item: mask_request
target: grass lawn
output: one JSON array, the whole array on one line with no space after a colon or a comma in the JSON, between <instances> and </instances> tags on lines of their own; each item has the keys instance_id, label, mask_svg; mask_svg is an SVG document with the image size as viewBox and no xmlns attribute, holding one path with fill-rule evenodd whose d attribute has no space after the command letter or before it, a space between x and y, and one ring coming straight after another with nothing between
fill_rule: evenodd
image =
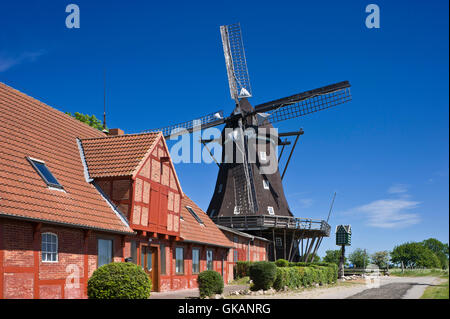
<instances>
[{"instance_id":1,"label":"grass lawn","mask_svg":"<svg viewBox=\"0 0 450 319\"><path fill-rule=\"evenodd\" d=\"M407 269L402 273L401 269L390 269L390 276L409 277L434 276L437 277L448 278L449 274L448 270L436 269Z\"/></svg>"},{"instance_id":2,"label":"grass lawn","mask_svg":"<svg viewBox=\"0 0 450 319\"><path fill-rule=\"evenodd\" d=\"M421 298L422 299L449 299L449 281L447 280L448 281L438 286L431 287L431 286L427 288Z\"/></svg>"}]
</instances>

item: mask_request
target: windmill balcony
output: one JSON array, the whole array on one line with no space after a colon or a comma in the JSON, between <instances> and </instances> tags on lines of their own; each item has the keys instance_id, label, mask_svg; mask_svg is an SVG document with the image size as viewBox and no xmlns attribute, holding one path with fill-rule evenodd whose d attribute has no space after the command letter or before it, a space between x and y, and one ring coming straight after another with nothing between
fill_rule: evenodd
<instances>
[{"instance_id":1,"label":"windmill balcony","mask_svg":"<svg viewBox=\"0 0 450 319\"><path fill-rule=\"evenodd\" d=\"M282 216L266 216L268 215L250 216L245 215L243 216L232 216L214 217L212 218L215 223L231 228L242 230L256 230L277 228L279 229L303 230L307 231L309 230L315 233L320 233L321 236L328 237L330 233L331 226L325 221L306 218L302 218Z\"/></svg>"}]
</instances>

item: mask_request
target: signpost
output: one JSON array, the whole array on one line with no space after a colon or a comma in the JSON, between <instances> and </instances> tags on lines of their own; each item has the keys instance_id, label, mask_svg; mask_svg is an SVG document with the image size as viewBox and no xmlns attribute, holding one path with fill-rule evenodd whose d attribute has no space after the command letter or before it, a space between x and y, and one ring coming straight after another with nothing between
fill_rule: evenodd
<instances>
[{"instance_id":1,"label":"signpost","mask_svg":"<svg viewBox=\"0 0 450 319\"><path fill-rule=\"evenodd\" d=\"M341 254L339 264L338 274L338 278L342 278L344 275L344 270L345 250L345 246L350 246L351 244L351 226L349 225L338 225L336 228L336 245L342 246L341 247Z\"/></svg>"}]
</instances>

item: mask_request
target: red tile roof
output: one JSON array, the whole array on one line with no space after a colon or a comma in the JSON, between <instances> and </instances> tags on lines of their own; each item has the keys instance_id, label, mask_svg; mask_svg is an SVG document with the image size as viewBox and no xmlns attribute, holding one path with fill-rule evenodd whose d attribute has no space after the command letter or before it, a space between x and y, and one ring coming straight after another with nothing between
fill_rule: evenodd
<instances>
[{"instance_id":1,"label":"red tile roof","mask_svg":"<svg viewBox=\"0 0 450 319\"><path fill-rule=\"evenodd\" d=\"M144 134L135 134L82 139L82 144L88 168L89 176L92 178L118 176L132 176L137 167L139 167L141 162L150 153L157 142L162 135L161 133L148 133Z\"/></svg>"},{"instance_id":2,"label":"red tile roof","mask_svg":"<svg viewBox=\"0 0 450 319\"><path fill-rule=\"evenodd\" d=\"M199 208L190 198L185 195L181 202L182 205L181 210L181 217L184 219L181 221L180 234L181 238L186 241L204 243L216 246L233 247L233 243L229 240L204 211ZM186 206L190 206L202 221L205 225L201 225L191 214L187 209Z\"/></svg>"},{"instance_id":3,"label":"red tile roof","mask_svg":"<svg viewBox=\"0 0 450 319\"><path fill-rule=\"evenodd\" d=\"M84 168L80 155L77 138L97 138L106 136L101 132L88 126L59 111L0 82L0 215L34 220L38 220L116 232L132 232L131 228L117 214L100 194L94 186L86 181L84 174ZM26 159L27 156L44 161L46 165L63 187L64 191L50 189Z\"/></svg>"}]
</instances>

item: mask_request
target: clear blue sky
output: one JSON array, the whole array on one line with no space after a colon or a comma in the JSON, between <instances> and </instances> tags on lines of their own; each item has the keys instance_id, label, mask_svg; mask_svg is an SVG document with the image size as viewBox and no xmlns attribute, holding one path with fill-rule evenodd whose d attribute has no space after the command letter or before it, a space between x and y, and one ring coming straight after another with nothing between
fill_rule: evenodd
<instances>
[{"instance_id":1,"label":"clear blue sky","mask_svg":"<svg viewBox=\"0 0 450 319\"><path fill-rule=\"evenodd\" d=\"M255 104L348 79L352 85L353 102L303 118L282 122L278 128L282 131L304 128L305 133L301 138L285 178L285 192L292 210L300 217L326 218L333 192L338 192L330 222L333 227L337 224L351 224L353 228L353 244L349 251L357 247L366 248L371 252L387 249L406 241L417 241L432 237L448 243L449 229L449 119L449 83L448 1L254 1L158 1L19 1L0 2L0 80L62 111L89 113L101 118L103 110L103 69L107 70L108 127L121 127L128 134L184 121L221 109L228 113L232 110L219 31L219 25L241 22L254 97L250 101ZM207 208L218 172L215 164L178 164L176 168L185 192L203 208ZM381 29L365 28L365 6L375 2L381 10ZM70 3L78 4L81 11L81 29L67 29L65 7ZM333 236L322 243L320 255L327 249L336 249Z\"/></svg>"}]
</instances>

